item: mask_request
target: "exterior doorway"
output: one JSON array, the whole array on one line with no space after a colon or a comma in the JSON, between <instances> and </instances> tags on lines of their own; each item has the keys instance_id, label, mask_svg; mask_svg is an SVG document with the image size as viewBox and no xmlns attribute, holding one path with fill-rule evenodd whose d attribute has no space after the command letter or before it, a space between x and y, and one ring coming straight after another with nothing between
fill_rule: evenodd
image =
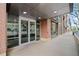
<instances>
[{"instance_id":1,"label":"exterior doorway","mask_svg":"<svg viewBox=\"0 0 79 59\"><path fill-rule=\"evenodd\" d=\"M7 34L8 40L7 47L10 48L16 47L24 44L30 43L36 41L36 20L31 19L29 18L23 17L19 17L19 20L16 19L16 21L10 19L10 21L8 21L7 30L7 32L8 36ZM10 17L11 17L11 16L10 15Z\"/></svg>"},{"instance_id":2,"label":"exterior doorway","mask_svg":"<svg viewBox=\"0 0 79 59\"><path fill-rule=\"evenodd\" d=\"M19 44L33 42L31 41L36 41L36 20L33 20L28 18L20 17L19 24L19 41L20 39Z\"/></svg>"},{"instance_id":3,"label":"exterior doorway","mask_svg":"<svg viewBox=\"0 0 79 59\"><path fill-rule=\"evenodd\" d=\"M58 34L58 23L54 22L52 22L51 29L51 37L53 38L57 36Z\"/></svg>"}]
</instances>

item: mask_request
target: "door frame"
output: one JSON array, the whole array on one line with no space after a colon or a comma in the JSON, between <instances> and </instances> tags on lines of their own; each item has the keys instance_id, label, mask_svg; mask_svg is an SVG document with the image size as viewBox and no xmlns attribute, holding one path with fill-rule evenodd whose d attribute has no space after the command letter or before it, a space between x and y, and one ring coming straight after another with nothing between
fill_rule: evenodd
<instances>
[{"instance_id":1,"label":"door frame","mask_svg":"<svg viewBox=\"0 0 79 59\"><path fill-rule=\"evenodd\" d=\"M30 22L35 22L35 40L31 41L28 42L31 42L36 41L36 20L29 19L28 24L28 28L29 26L28 30L29 34L28 33L29 37L28 35L29 39L30 41Z\"/></svg>"},{"instance_id":2,"label":"door frame","mask_svg":"<svg viewBox=\"0 0 79 59\"><path fill-rule=\"evenodd\" d=\"M25 45L33 42L36 41L36 20L29 18L19 16L19 47L21 45ZM21 42L21 20L29 21L28 22L28 42L22 43ZM35 22L35 40L34 41L30 41L30 22Z\"/></svg>"},{"instance_id":3,"label":"door frame","mask_svg":"<svg viewBox=\"0 0 79 59\"><path fill-rule=\"evenodd\" d=\"M21 42L21 20L27 21L29 20L23 17L19 17L19 45L24 44L22 43ZM27 43L28 43L28 42L27 41Z\"/></svg>"}]
</instances>

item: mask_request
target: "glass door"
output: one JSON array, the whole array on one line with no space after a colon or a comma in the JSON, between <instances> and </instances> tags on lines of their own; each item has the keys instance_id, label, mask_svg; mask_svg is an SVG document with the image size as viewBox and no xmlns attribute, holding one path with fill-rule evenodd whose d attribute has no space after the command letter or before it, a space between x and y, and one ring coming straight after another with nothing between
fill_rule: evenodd
<instances>
[{"instance_id":1,"label":"glass door","mask_svg":"<svg viewBox=\"0 0 79 59\"><path fill-rule=\"evenodd\" d=\"M28 41L28 21L26 20L21 20L21 43L29 42Z\"/></svg>"},{"instance_id":2,"label":"glass door","mask_svg":"<svg viewBox=\"0 0 79 59\"><path fill-rule=\"evenodd\" d=\"M30 21L30 41L32 41L36 40L36 22L34 21Z\"/></svg>"},{"instance_id":3,"label":"glass door","mask_svg":"<svg viewBox=\"0 0 79 59\"><path fill-rule=\"evenodd\" d=\"M19 21L19 45L25 43L26 44L36 40L36 21L34 20L22 17L21 17Z\"/></svg>"},{"instance_id":4,"label":"glass door","mask_svg":"<svg viewBox=\"0 0 79 59\"><path fill-rule=\"evenodd\" d=\"M8 20L8 24L7 24L8 26L7 26L7 33L8 35L7 36L8 37L8 48L11 48L16 46L19 46L24 43L26 44L26 43L29 43L33 41L36 41L37 39L36 39L36 20L29 19L24 17L19 17L19 20L17 18L14 19L12 18L12 19L10 18L10 20ZM10 16L11 17L11 16ZM38 27L39 27L39 26Z\"/></svg>"},{"instance_id":5,"label":"glass door","mask_svg":"<svg viewBox=\"0 0 79 59\"><path fill-rule=\"evenodd\" d=\"M56 37L58 33L58 24L53 22L52 23L52 28L51 26L52 30L51 28L52 34L52 38Z\"/></svg>"}]
</instances>

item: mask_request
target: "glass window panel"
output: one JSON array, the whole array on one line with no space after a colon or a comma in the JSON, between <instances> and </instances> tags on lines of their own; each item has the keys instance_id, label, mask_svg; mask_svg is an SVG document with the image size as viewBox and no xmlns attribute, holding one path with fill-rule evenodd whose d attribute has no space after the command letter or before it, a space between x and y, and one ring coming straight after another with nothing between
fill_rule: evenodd
<instances>
[{"instance_id":1,"label":"glass window panel","mask_svg":"<svg viewBox=\"0 0 79 59\"><path fill-rule=\"evenodd\" d=\"M19 37L18 33L19 31L18 18L13 16L9 15L8 19L7 28L7 32L8 44L7 42L8 46L7 44L8 48L9 48L19 45L19 39L18 35Z\"/></svg>"},{"instance_id":2,"label":"glass window panel","mask_svg":"<svg viewBox=\"0 0 79 59\"><path fill-rule=\"evenodd\" d=\"M35 39L35 22L30 22L30 41L34 41Z\"/></svg>"},{"instance_id":3,"label":"glass window panel","mask_svg":"<svg viewBox=\"0 0 79 59\"><path fill-rule=\"evenodd\" d=\"M40 40L40 21L36 21L36 40Z\"/></svg>"},{"instance_id":4,"label":"glass window panel","mask_svg":"<svg viewBox=\"0 0 79 59\"><path fill-rule=\"evenodd\" d=\"M28 21L24 20L21 20L21 43L29 42L28 41Z\"/></svg>"}]
</instances>

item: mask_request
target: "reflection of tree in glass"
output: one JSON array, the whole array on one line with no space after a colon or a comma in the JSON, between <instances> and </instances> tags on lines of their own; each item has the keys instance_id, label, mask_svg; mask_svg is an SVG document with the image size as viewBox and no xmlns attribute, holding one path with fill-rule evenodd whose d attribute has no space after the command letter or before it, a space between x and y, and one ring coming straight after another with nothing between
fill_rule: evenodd
<instances>
[{"instance_id":1,"label":"reflection of tree in glass","mask_svg":"<svg viewBox=\"0 0 79 59\"><path fill-rule=\"evenodd\" d=\"M9 31L11 31L11 29L9 28L6 29Z\"/></svg>"},{"instance_id":2,"label":"reflection of tree in glass","mask_svg":"<svg viewBox=\"0 0 79 59\"><path fill-rule=\"evenodd\" d=\"M30 31L31 33L35 33L35 23L33 22L31 22L30 27Z\"/></svg>"},{"instance_id":3,"label":"reflection of tree in glass","mask_svg":"<svg viewBox=\"0 0 79 59\"><path fill-rule=\"evenodd\" d=\"M22 22L22 31L26 31L27 29L27 22L23 21Z\"/></svg>"}]
</instances>

